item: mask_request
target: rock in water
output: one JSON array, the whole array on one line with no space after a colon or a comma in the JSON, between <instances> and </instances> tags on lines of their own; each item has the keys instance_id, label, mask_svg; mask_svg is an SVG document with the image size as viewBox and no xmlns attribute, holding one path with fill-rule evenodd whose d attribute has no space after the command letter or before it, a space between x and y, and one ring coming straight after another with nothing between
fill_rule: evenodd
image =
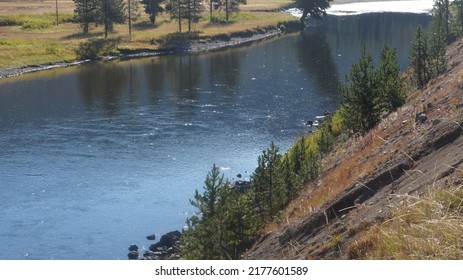
<instances>
[{"instance_id":1,"label":"rock in water","mask_svg":"<svg viewBox=\"0 0 463 280\"><path fill-rule=\"evenodd\" d=\"M155 240L155 234L152 234L146 237L148 240Z\"/></svg>"},{"instance_id":2,"label":"rock in water","mask_svg":"<svg viewBox=\"0 0 463 280\"><path fill-rule=\"evenodd\" d=\"M127 249L130 251L138 251L139 247L137 245L133 244Z\"/></svg>"},{"instance_id":3,"label":"rock in water","mask_svg":"<svg viewBox=\"0 0 463 280\"><path fill-rule=\"evenodd\" d=\"M131 260L137 260L139 256L139 255L138 251L130 251L127 256L128 256L128 259Z\"/></svg>"},{"instance_id":4,"label":"rock in water","mask_svg":"<svg viewBox=\"0 0 463 280\"><path fill-rule=\"evenodd\" d=\"M158 247L170 247L174 246L176 242L180 240L181 234L179 231L171 231L171 232L164 234L161 238L158 244Z\"/></svg>"}]
</instances>

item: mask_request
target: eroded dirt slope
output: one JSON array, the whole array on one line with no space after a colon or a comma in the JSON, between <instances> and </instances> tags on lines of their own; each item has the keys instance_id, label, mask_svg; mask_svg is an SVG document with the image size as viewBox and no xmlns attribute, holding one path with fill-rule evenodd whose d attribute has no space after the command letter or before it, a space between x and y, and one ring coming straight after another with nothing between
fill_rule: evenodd
<instances>
[{"instance_id":1,"label":"eroded dirt slope","mask_svg":"<svg viewBox=\"0 0 463 280\"><path fill-rule=\"evenodd\" d=\"M448 70L423 88L412 93L407 103L398 110L384 118L376 128L366 135L343 144L323 160L323 170L319 181L306 187L299 198L293 201L284 214L284 222L275 228L270 228L257 244L242 257L251 259L348 259L347 247L358 238L363 231L375 223L388 218L393 208L403 203L409 196L418 196L430 188L455 179L454 173L463 168L463 136L463 66L461 62L463 51L463 40L450 45L447 51Z\"/></svg>"}]
</instances>

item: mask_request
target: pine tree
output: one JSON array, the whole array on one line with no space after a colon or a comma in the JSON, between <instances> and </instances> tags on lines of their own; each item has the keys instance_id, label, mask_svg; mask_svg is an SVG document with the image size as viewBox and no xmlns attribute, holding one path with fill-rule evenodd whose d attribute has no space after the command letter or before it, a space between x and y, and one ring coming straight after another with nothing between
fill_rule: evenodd
<instances>
[{"instance_id":1,"label":"pine tree","mask_svg":"<svg viewBox=\"0 0 463 280\"><path fill-rule=\"evenodd\" d=\"M445 57L447 42L447 37L445 33L445 29L443 23L439 19L433 18L430 29L431 33L429 37L429 67L430 77L434 77L440 74L445 70L445 66L446 62Z\"/></svg>"},{"instance_id":2,"label":"pine tree","mask_svg":"<svg viewBox=\"0 0 463 280\"><path fill-rule=\"evenodd\" d=\"M365 47L363 47L361 57L358 63L354 63L351 67L350 75L346 75L346 84L340 86L340 90L343 102L343 117L346 127L350 128L354 133L359 132L363 133L372 128L379 121L379 113L376 106L377 96L377 81L373 61L371 54L367 53Z\"/></svg>"},{"instance_id":3,"label":"pine tree","mask_svg":"<svg viewBox=\"0 0 463 280\"><path fill-rule=\"evenodd\" d=\"M301 23L309 16L315 19L319 19L323 18L326 14L326 9L330 8L330 4L329 2L333 0L294 0L295 2L295 6L301 10L302 10L302 15L300 19Z\"/></svg>"},{"instance_id":4,"label":"pine tree","mask_svg":"<svg viewBox=\"0 0 463 280\"><path fill-rule=\"evenodd\" d=\"M385 45L380 56L379 70L377 70L378 92L378 104L380 113L384 111L390 112L402 105L405 101L405 91L403 82L401 78L400 67L398 63L397 51Z\"/></svg>"},{"instance_id":5,"label":"pine tree","mask_svg":"<svg viewBox=\"0 0 463 280\"><path fill-rule=\"evenodd\" d=\"M225 202L226 187L228 183L224 181L224 177L220 175L219 167L214 164L211 171L207 174L204 187L204 191L201 195L197 189L195 192L194 199L189 202L198 209L199 215L187 219L187 225L188 229L184 235L184 245L186 248L186 257L196 259L215 259L221 257L221 244L220 237L223 233L222 223L224 212L223 206Z\"/></svg>"},{"instance_id":6,"label":"pine tree","mask_svg":"<svg viewBox=\"0 0 463 280\"><path fill-rule=\"evenodd\" d=\"M280 160L281 156L279 153L279 148L272 142L269 148L263 151L262 155L258 156L258 166L252 176L252 184L255 196L255 201L264 219L268 218L272 218L278 208L282 200L281 195L282 192Z\"/></svg>"},{"instance_id":7,"label":"pine tree","mask_svg":"<svg viewBox=\"0 0 463 280\"><path fill-rule=\"evenodd\" d=\"M125 23L126 17L125 5L124 0L100 0L98 7L98 12L100 16L99 21L104 24L105 38L107 38L109 32L113 32L114 28L114 23L118 23L121 24Z\"/></svg>"},{"instance_id":8,"label":"pine tree","mask_svg":"<svg viewBox=\"0 0 463 280\"><path fill-rule=\"evenodd\" d=\"M327 120L321 128L319 133L321 134L317 140L317 142L318 148L320 152L320 154L324 154L330 152L335 143L335 138L331 130L331 124L330 120Z\"/></svg>"},{"instance_id":9,"label":"pine tree","mask_svg":"<svg viewBox=\"0 0 463 280\"><path fill-rule=\"evenodd\" d=\"M171 1L168 7L168 12L169 10L171 19L176 19L178 22L178 32L181 33L182 31L182 24L181 24L183 19L188 19L188 1L190 0L171 0Z\"/></svg>"},{"instance_id":10,"label":"pine tree","mask_svg":"<svg viewBox=\"0 0 463 280\"><path fill-rule=\"evenodd\" d=\"M449 0L434 0L433 16L433 20L438 22L437 24L441 30L440 32L442 32L446 42L448 42L452 41L452 37L453 37L450 31L449 25L450 23L450 5Z\"/></svg>"},{"instance_id":11,"label":"pine tree","mask_svg":"<svg viewBox=\"0 0 463 280\"><path fill-rule=\"evenodd\" d=\"M457 29L458 36L462 36L463 34L463 0L456 0L452 2L452 6L454 7L455 13L454 20L456 29Z\"/></svg>"},{"instance_id":12,"label":"pine tree","mask_svg":"<svg viewBox=\"0 0 463 280\"><path fill-rule=\"evenodd\" d=\"M181 241L185 259L238 259L243 251L249 247L254 236L256 236L258 229L262 227L262 223L254 209L253 200L249 193L241 193L229 187L229 183L223 179L223 175L220 175L219 169L215 164L206 177L203 193L201 195L196 189L194 199L189 202L196 207L199 213L191 218L187 219L187 228L182 237Z\"/></svg>"},{"instance_id":13,"label":"pine tree","mask_svg":"<svg viewBox=\"0 0 463 280\"><path fill-rule=\"evenodd\" d=\"M417 30L413 39L412 44L410 51L410 64L414 71L415 76L417 81L418 87L424 86L429 80L430 75L428 67L429 58L428 47L428 39L426 34L421 26L418 26Z\"/></svg>"},{"instance_id":14,"label":"pine tree","mask_svg":"<svg viewBox=\"0 0 463 280\"><path fill-rule=\"evenodd\" d=\"M165 11L165 9L160 5L162 4L166 1L164 0L142 0L142 3L144 6L145 13L149 15L150 22L154 25L156 22L156 16Z\"/></svg>"},{"instance_id":15,"label":"pine tree","mask_svg":"<svg viewBox=\"0 0 463 280\"><path fill-rule=\"evenodd\" d=\"M87 34L89 31L89 26L92 22L96 22L97 20L97 16L98 0L73 0L75 5L75 10L74 10L76 21L79 22L82 28L84 34Z\"/></svg>"},{"instance_id":16,"label":"pine tree","mask_svg":"<svg viewBox=\"0 0 463 280\"><path fill-rule=\"evenodd\" d=\"M188 28L188 32L191 32L191 23L194 22L198 22L199 20L202 16L202 13L204 10L203 0L187 0L187 8Z\"/></svg>"}]
</instances>

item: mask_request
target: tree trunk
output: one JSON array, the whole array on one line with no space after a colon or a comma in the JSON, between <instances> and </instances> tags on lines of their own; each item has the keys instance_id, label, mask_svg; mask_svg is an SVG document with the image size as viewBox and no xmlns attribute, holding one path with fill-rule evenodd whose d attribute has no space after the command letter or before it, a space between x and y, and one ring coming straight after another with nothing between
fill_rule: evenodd
<instances>
[{"instance_id":1,"label":"tree trunk","mask_svg":"<svg viewBox=\"0 0 463 280\"><path fill-rule=\"evenodd\" d=\"M131 12L132 14L131 7L131 1L133 0L128 0L128 16L129 32L130 37L132 33L132 25Z\"/></svg>"},{"instance_id":2,"label":"tree trunk","mask_svg":"<svg viewBox=\"0 0 463 280\"><path fill-rule=\"evenodd\" d=\"M179 33L181 33L182 32L181 27L181 2L182 1L178 0L178 17Z\"/></svg>"}]
</instances>

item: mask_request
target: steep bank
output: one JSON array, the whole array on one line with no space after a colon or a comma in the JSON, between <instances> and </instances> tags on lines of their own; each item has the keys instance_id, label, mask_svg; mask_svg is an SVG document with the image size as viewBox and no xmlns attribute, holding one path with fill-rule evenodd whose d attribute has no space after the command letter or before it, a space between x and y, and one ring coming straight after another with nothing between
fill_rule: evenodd
<instances>
[{"instance_id":1,"label":"steep bank","mask_svg":"<svg viewBox=\"0 0 463 280\"><path fill-rule=\"evenodd\" d=\"M340 146L323 160L323 169L318 181L305 187L300 196L289 205L283 215L283 223L273 229L269 227L266 233L243 257L250 259L345 259L353 257L349 254L349 248L364 235L366 230L390 218L394 209L403 204L411 197L418 197L431 188L453 184L461 184L461 169L463 162L463 154L460 149L463 144L463 98L461 94L463 78L463 66L461 62L461 52L463 48L463 41L459 40L447 48L447 71L432 81L423 88L412 92L406 104L395 112L387 116L369 133Z\"/></svg>"}]
</instances>

